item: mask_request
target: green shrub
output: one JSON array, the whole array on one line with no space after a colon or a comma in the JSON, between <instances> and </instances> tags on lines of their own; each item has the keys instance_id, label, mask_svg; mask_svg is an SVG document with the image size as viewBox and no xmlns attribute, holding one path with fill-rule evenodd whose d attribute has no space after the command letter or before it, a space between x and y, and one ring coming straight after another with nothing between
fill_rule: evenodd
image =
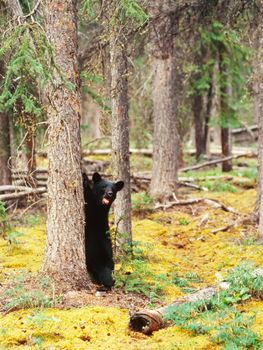
<instances>
[{"instance_id":1,"label":"green shrub","mask_svg":"<svg viewBox=\"0 0 263 350\"><path fill-rule=\"evenodd\" d=\"M6 239L10 244L15 245L19 244L18 236L19 237L23 236L23 233L16 231L14 231L10 223L10 220L4 204L4 203L0 201L0 235L2 235L4 239Z\"/></svg>"},{"instance_id":2,"label":"green shrub","mask_svg":"<svg viewBox=\"0 0 263 350\"><path fill-rule=\"evenodd\" d=\"M132 195L132 209L136 210L149 209L151 206L153 202L152 198L150 197L146 194L142 192L141 193L137 193Z\"/></svg>"}]
</instances>

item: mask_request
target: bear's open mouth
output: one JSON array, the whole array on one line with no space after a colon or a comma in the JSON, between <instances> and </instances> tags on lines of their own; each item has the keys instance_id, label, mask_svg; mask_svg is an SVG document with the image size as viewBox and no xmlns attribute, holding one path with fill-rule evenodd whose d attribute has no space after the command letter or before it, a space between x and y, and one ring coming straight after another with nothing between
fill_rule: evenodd
<instances>
[{"instance_id":1,"label":"bear's open mouth","mask_svg":"<svg viewBox=\"0 0 263 350\"><path fill-rule=\"evenodd\" d=\"M102 200L102 204L107 205L109 205L110 201L108 199L104 197Z\"/></svg>"}]
</instances>

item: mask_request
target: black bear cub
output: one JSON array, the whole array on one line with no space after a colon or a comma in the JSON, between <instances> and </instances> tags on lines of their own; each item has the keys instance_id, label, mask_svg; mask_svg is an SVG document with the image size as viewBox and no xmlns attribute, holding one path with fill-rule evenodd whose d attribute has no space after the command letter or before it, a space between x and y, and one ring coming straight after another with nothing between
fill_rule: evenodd
<instances>
[{"instance_id":1,"label":"black bear cub","mask_svg":"<svg viewBox=\"0 0 263 350\"><path fill-rule=\"evenodd\" d=\"M109 289L113 286L112 272L114 269L112 246L109 230L108 216L111 205L115 199L117 192L121 190L125 184L122 180L115 183L103 179L99 173L93 173L92 182L91 186L87 174L83 173L83 182L85 206L85 241L86 261L87 269L97 283Z\"/></svg>"}]
</instances>

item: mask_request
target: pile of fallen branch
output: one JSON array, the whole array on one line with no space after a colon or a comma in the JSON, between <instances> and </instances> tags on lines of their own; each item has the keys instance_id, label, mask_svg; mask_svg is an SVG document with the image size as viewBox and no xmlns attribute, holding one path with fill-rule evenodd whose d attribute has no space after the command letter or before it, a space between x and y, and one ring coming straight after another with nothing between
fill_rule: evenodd
<instances>
[{"instance_id":1,"label":"pile of fallen branch","mask_svg":"<svg viewBox=\"0 0 263 350\"><path fill-rule=\"evenodd\" d=\"M0 201L6 201L19 199L34 195L40 194L44 194L46 191L46 187L42 187L34 188L25 186L11 185L3 185L5 186L0 186Z\"/></svg>"},{"instance_id":2,"label":"pile of fallen branch","mask_svg":"<svg viewBox=\"0 0 263 350\"><path fill-rule=\"evenodd\" d=\"M4 201L11 199L18 199L28 195L29 193L34 194L42 193L46 192L48 176L48 170L44 168L39 168L29 175L25 170L20 170L16 169L12 171L12 179L15 187L7 189L4 187L0 187L1 195L1 200ZM257 154L253 152L249 152L247 153L241 153L228 157L217 159L199 164L179 169L181 173L200 169L206 167L212 166L221 163L226 160L235 159L242 157L253 157ZM134 173L131 177L131 186L133 191L137 192L148 189L151 178L151 173ZM108 163L104 161L83 159L83 164L89 176L91 176L94 172L99 171L105 178L110 176L104 173ZM200 186L193 182L201 181L201 178L195 178L179 177L178 182L178 186L182 186L204 191L209 191L205 186ZM186 201L179 201L167 203L166 204L154 207L157 209L161 208L166 209L173 206L180 205L188 205L200 202L201 201L205 202L210 205L211 201L204 199L191 199ZM216 177L207 177L202 180L209 180L224 179L225 181L234 178L230 176L220 176ZM96 150L98 151L83 152L83 156L90 154L108 154L109 150ZM131 152L144 155L148 155L153 151L147 150L131 150ZM46 155L43 151L41 155Z\"/></svg>"}]
</instances>

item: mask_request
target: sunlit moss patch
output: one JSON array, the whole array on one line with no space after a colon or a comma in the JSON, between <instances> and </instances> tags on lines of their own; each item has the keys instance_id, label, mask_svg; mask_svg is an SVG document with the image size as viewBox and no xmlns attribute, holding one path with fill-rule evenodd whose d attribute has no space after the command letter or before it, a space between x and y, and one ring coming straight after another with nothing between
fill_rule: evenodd
<instances>
[{"instance_id":1,"label":"sunlit moss patch","mask_svg":"<svg viewBox=\"0 0 263 350\"><path fill-rule=\"evenodd\" d=\"M121 350L125 349L136 350L142 349L157 350L161 349L165 350L180 349L188 350L195 349L216 349L205 336L192 337L189 332L181 331L177 326L162 330L156 333L152 337L148 337L128 331L127 324L128 316L127 311L115 308L108 308L95 307L91 308L87 308L67 310L60 310L52 309L40 311L36 310L23 310L9 314L3 317L0 322L0 341L1 345L9 349L35 349L37 344L41 345L44 349L57 349L62 350L83 349L112 349Z\"/></svg>"},{"instance_id":2,"label":"sunlit moss patch","mask_svg":"<svg viewBox=\"0 0 263 350\"><path fill-rule=\"evenodd\" d=\"M16 271L20 269L25 272L35 272L39 270L43 258L45 243L45 225L39 225L32 227L20 228L16 229L23 234L17 239L17 243L11 244L6 240L0 237L0 248L1 250L0 267L2 274L7 273L9 274Z\"/></svg>"},{"instance_id":3,"label":"sunlit moss patch","mask_svg":"<svg viewBox=\"0 0 263 350\"><path fill-rule=\"evenodd\" d=\"M141 258L137 262L137 266L126 266L127 279L137 267L137 278L146 285L150 285L150 289L145 289L152 303L149 307L156 307L150 292L151 288L154 293L160 292L161 296L158 303L167 304L179 297L208 285L215 285L227 275L230 269L243 261L251 261L256 266L263 266L263 246L257 243L254 227L242 223L225 231L218 231L215 235L211 231L225 226L237 218L232 214L201 203L186 207L175 207L166 211L153 211L142 219L138 216L133 218L133 238L136 243L135 248L141 250ZM53 350L83 349L150 350L172 350L177 349L188 350L206 350L223 348L211 341L213 334L199 335L195 336L190 332L175 326L155 332L151 337L128 331L128 310L110 307L90 307L86 306L78 309L70 308L66 310L50 309L37 310L31 309L10 312L0 317L0 349L16 349L29 350L39 348ZM15 276L38 271L42 262L45 244L45 225L37 225L33 227L18 228L22 235L18 237L16 244L11 244L0 237L0 281L6 282ZM199 192L192 196L214 198L228 206L232 207L242 215L250 213L255 203L255 190L239 190L235 193ZM250 316L255 315L255 320L252 330L263 336L262 314L263 306L262 301L250 301L238 306L239 310ZM123 262L119 262L116 267L120 272Z\"/></svg>"}]
</instances>

